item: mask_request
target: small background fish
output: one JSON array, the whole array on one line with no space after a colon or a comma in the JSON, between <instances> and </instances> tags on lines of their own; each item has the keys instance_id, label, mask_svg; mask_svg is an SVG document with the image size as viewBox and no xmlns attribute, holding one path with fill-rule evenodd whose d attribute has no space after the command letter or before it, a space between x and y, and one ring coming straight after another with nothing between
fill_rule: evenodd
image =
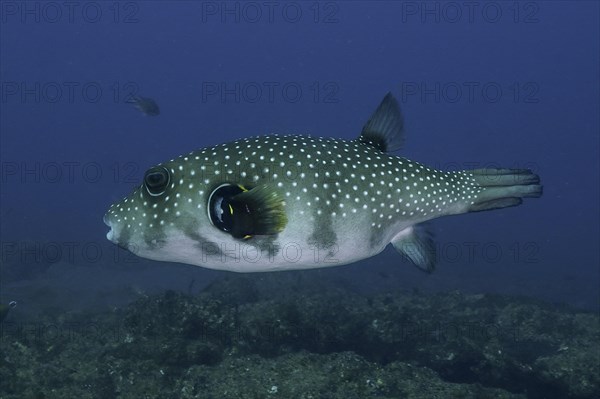
<instances>
[{"instance_id":1,"label":"small background fish","mask_svg":"<svg viewBox=\"0 0 600 399\"><path fill-rule=\"evenodd\" d=\"M158 105L154 99L147 97L134 96L126 102L133 104L140 112L146 115L151 116L158 116L160 113L160 109Z\"/></svg>"}]
</instances>

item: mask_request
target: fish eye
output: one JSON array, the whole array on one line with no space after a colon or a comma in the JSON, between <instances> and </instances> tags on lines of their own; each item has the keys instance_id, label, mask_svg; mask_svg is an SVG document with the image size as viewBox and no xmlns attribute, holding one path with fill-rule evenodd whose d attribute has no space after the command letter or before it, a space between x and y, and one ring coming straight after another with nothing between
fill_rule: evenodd
<instances>
[{"instance_id":1,"label":"fish eye","mask_svg":"<svg viewBox=\"0 0 600 399\"><path fill-rule=\"evenodd\" d=\"M231 232L233 225L233 208L230 202L234 196L244 191L240 186L227 183L219 186L210 194L208 201L208 215L211 222L214 226L225 232Z\"/></svg>"},{"instance_id":2,"label":"fish eye","mask_svg":"<svg viewBox=\"0 0 600 399\"><path fill-rule=\"evenodd\" d=\"M158 196L164 193L170 181L170 174L165 167L153 167L147 171L144 177L144 184L149 194L153 196Z\"/></svg>"}]
</instances>

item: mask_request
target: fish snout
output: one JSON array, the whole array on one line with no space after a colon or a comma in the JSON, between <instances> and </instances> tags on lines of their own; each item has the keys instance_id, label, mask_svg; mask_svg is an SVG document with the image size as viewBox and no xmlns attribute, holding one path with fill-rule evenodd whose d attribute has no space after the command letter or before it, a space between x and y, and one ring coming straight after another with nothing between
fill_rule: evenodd
<instances>
[{"instance_id":1,"label":"fish snout","mask_svg":"<svg viewBox=\"0 0 600 399\"><path fill-rule=\"evenodd\" d=\"M110 229L107 234L106 237L109 241L114 242L114 236L113 227L111 224L108 213L107 213L103 216L103 220L104 222Z\"/></svg>"},{"instance_id":2,"label":"fish snout","mask_svg":"<svg viewBox=\"0 0 600 399\"><path fill-rule=\"evenodd\" d=\"M104 214L103 218L103 222L108 226L110 227L110 224L108 218L108 214Z\"/></svg>"}]
</instances>

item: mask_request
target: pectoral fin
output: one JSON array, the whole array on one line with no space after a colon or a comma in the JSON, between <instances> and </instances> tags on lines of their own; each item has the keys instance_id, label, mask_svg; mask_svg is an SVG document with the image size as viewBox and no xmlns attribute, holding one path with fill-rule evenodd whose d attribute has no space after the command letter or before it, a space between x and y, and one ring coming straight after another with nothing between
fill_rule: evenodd
<instances>
[{"instance_id":1,"label":"pectoral fin","mask_svg":"<svg viewBox=\"0 0 600 399\"><path fill-rule=\"evenodd\" d=\"M236 238L248 239L255 235L275 235L281 232L287 224L287 218L284 207L285 203L275 190L268 186L263 185L248 189L238 184L228 183L223 183L213 190L208 199L208 213L211 223L217 228L230 234Z\"/></svg>"},{"instance_id":2,"label":"pectoral fin","mask_svg":"<svg viewBox=\"0 0 600 399\"><path fill-rule=\"evenodd\" d=\"M435 244L431 233L427 228L422 225L416 225L403 229L390 241L396 250L405 256L418 267L422 270L431 273L435 267L436 253Z\"/></svg>"},{"instance_id":3,"label":"pectoral fin","mask_svg":"<svg viewBox=\"0 0 600 399\"><path fill-rule=\"evenodd\" d=\"M275 190L264 184L238 194L231 198L230 203L233 222L231 233L235 238L248 238L255 235L274 235L279 233L283 230L287 223L287 218L284 207L285 203Z\"/></svg>"}]
</instances>

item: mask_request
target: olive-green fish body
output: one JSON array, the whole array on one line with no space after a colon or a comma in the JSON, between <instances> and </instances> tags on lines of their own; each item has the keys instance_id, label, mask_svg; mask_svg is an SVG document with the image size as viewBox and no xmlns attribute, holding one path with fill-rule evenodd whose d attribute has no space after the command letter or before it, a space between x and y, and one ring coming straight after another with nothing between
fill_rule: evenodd
<instances>
[{"instance_id":1,"label":"olive-green fish body","mask_svg":"<svg viewBox=\"0 0 600 399\"><path fill-rule=\"evenodd\" d=\"M401 114L394 98L388 94L355 141L295 135L283 136L274 135L242 139L193 152L150 169L139 187L127 198L111 207L105 216L105 222L112 228L106 237L142 257L158 260L186 263L216 269L246 272L316 268L346 264L376 255L390 243L422 269L432 270L435 260L434 246L430 236L420 223L437 217L518 205L523 197L541 196L539 178L528 170L492 169L451 172L440 171L385 152L398 148L403 139Z\"/></svg>"}]
</instances>

